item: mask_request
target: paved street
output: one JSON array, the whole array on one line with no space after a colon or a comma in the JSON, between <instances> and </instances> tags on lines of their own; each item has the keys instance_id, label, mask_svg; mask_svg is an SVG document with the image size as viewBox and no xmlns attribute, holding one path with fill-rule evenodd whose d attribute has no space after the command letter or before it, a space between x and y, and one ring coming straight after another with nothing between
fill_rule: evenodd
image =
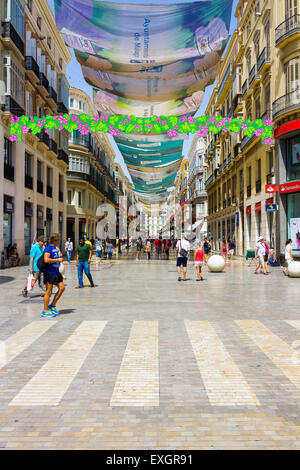
<instances>
[{"instance_id":1,"label":"paved street","mask_svg":"<svg viewBox=\"0 0 300 470\"><path fill-rule=\"evenodd\" d=\"M91 268L96 287L77 290L75 266L67 267L67 288L58 306L62 314L54 319L41 318L42 302L37 287L26 300L21 294L26 274L24 267L1 271L0 278L7 277L0 285L0 355L0 448L27 449L178 449L300 449L300 280L283 277L280 267L272 269L270 276L254 275L253 268L236 261L226 266L226 273L214 274L205 272L206 282L195 282L195 273L190 264L187 282L178 283L175 262L134 262L116 261L111 267Z\"/></svg>"}]
</instances>

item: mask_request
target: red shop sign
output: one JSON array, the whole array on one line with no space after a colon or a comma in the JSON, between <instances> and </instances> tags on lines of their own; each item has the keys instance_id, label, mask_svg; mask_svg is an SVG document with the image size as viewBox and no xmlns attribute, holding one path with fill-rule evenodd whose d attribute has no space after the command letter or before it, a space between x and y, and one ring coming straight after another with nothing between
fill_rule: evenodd
<instances>
[{"instance_id":1,"label":"red shop sign","mask_svg":"<svg viewBox=\"0 0 300 470\"><path fill-rule=\"evenodd\" d=\"M274 199L272 198L270 198L266 200L265 203L268 204L273 204L274 203Z\"/></svg>"},{"instance_id":2,"label":"red shop sign","mask_svg":"<svg viewBox=\"0 0 300 470\"><path fill-rule=\"evenodd\" d=\"M262 206L261 202L259 202L255 204L255 212L261 212L261 204Z\"/></svg>"},{"instance_id":3,"label":"red shop sign","mask_svg":"<svg viewBox=\"0 0 300 470\"><path fill-rule=\"evenodd\" d=\"M287 193L296 192L300 191L300 181L293 181L295 182L284 183L286 184L281 184L279 187L279 192L282 194Z\"/></svg>"},{"instance_id":4,"label":"red shop sign","mask_svg":"<svg viewBox=\"0 0 300 470\"><path fill-rule=\"evenodd\" d=\"M278 187L274 185L270 184L267 184L265 188L265 192L268 193L274 193L278 191Z\"/></svg>"},{"instance_id":5,"label":"red shop sign","mask_svg":"<svg viewBox=\"0 0 300 470\"><path fill-rule=\"evenodd\" d=\"M250 205L246 207L246 214L249 215L251 214L252 210L252 206Z\"/></svg>"}]
</instances>

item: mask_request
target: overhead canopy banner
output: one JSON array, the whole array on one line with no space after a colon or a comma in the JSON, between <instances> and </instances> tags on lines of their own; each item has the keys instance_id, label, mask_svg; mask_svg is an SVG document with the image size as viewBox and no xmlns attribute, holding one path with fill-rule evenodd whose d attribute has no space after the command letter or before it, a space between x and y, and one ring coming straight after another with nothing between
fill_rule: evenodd
<instances>
[{"instance_id":1,"label":"overhead canopy banner","mask_svg":"<svg viewBox=\"0 0 300 470\"><path fill-rule=\"evenodd\" d=\"M221 57L228 39L232 5L232 0L174 1L155 0L132 3L95 0L55 0L56 20L67 45L73 48L77 59L81 65L85 80L94 87L94 104L100 115L133 115L138 117L194 115L201 103L206 85L212 84L217 75ZM182 155L183 136L176 141L165 137L123 134L115 139L131 174L135 189L145 202L150 200L161 201L168 195L166 189L173 185Z\"/></svg>"}]
</instances>

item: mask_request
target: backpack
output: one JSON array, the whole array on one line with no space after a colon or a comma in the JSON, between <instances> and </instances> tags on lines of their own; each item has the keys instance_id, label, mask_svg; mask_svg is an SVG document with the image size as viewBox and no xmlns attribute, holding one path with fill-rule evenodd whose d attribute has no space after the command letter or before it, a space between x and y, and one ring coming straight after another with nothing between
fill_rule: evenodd
<instances>
[{"instance_id":1,"label":"backpack","mask_svg":"<svg viewBox=\"0 0 300 470\"><path fill-rule=\"evenodd\" d=\"M45 263L44 258L44 252L39 258L37 261L37 266L40 272L45 272L47 265L47 263Z\"/></svg>"},{"instance_id":2,"label":"backpack","mask_svg":"<svg viewBox=\"0 0 300 470\"><path fill-rule=\"evenodd\" d=\"M188 251L183 248L182 249L181 243L180 241L180 247L179 254L183 257L187 258L188 256Z\"/></svg>"}]
</instances>

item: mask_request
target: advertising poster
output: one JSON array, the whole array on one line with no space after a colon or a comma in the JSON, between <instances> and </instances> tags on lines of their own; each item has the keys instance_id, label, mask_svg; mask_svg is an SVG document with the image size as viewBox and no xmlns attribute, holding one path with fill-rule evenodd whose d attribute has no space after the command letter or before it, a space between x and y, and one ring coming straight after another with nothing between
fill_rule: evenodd
<instances>
[{"instance_id":1,"label":"advertising poster","mask_svg":"<svg viewBox=\"0 0 300 470\"><path fill-rule=\"evenodd\" d=\"M292 240L292 249L295 250L299 250L300 252L300 218L291 218L290 221L290 232L291 236L290 237Z\"/></svg>"}]
</instances>

